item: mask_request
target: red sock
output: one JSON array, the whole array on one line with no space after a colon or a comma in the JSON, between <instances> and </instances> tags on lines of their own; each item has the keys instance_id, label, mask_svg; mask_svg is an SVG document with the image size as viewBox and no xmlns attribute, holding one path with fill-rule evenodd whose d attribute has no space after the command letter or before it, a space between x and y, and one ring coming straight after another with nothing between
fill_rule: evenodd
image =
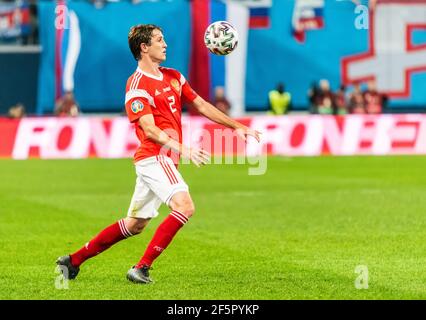
<instances>
[{"instance_id":1,"label":"red sock","mask_svg":"<svg viewBox=\"0 0 426 320\"><path fill-rule=\"evenodd\" d=\"M188 221L188 218L174 209L165 220L161 224L156 231L143 256L139 262L136 266L136 268L140 268L145 265L151 266L153 262L162 252L169 245L173 238L181 227Z\"/></svg>"},{"instance_id":2,"label":"red sock","mask_svg":"<svg viewBox=\"0 0 426 320\"><path fill-rule=\"evenodd\" d=\"M71 255L71 263L76 267L80 266L83 262L92 257L102 252L110 247L114 244L132 235L127 228L124 222L124 219L122 219L117 222L109 226L102 231L94 238L90 241L78 251Z\"/></svg>"}]
</instances>

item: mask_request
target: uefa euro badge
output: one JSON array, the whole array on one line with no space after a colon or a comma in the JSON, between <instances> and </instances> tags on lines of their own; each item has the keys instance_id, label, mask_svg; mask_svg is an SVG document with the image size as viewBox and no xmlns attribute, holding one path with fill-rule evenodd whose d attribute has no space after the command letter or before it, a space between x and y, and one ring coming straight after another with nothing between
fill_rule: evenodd
<instances>
[{"instance_id":1,"label":"uefa euro badge","mask_svg":"<svg viewBox=\"0 0 426 320\"><path fill-rule=\"evenodd\" d=\"M133 113L137 113L143 110L143 106L144 107L142 102L138 100L137 100L132 103L131 108Z\"/></svg>"}]
</instances>

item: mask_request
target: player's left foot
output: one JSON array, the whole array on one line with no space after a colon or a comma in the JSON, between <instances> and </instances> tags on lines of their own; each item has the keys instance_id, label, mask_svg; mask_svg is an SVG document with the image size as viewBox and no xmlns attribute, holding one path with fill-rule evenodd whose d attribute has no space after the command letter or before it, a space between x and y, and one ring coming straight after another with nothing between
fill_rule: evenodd
<instances>
[{"instance_id":1,"label":"player's left foot","mask_svg":"<svg viewBox=\"0 0 426 320\"><path fill-rule=\"evenodd\" d=\"M150 267L146 266L144 266L141 268L132 267L127 273L127 279L132 282L140 284L148 284L153 282L149 275L149 271Z\"/></svg>"},{"instance_id":2,"label":"player's left foot","mask_svg":"<svg viewBox=\"0 0 426 320\"><path fill-rule=\"evenodd\" d=\"M56 262L57 265L60 266L60 269L65 279L67 279L71 280L76 278L79 272L80 268L78 267L73 266L71 262L71 258L68 254L67 256L63 256L58 258Z\"/></svg>"}]
</instances>

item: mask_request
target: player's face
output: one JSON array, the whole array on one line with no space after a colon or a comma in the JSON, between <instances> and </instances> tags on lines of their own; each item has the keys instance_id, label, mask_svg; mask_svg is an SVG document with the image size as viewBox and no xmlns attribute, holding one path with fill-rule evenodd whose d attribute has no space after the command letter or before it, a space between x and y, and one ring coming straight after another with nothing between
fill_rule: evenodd
<instances>
[{"instance_id":1,"label":"player's face","mask_svg":"<svg viewBox=\"0 0 426 320\"><path fill-rule=\"evenodd\" d=\"M152 60L156 62L162 62L166 60L166 51L167 45L164 39L162 32L158 30L154 30L152 33L151 44L151 46L149 46L148 52Z\"/></svg>"}]
</instances>

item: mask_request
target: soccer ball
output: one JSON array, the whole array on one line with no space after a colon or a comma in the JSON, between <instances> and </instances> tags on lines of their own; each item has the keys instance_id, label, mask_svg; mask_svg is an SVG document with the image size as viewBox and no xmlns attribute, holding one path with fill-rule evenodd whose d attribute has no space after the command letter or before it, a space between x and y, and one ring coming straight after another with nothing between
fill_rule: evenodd
<instances>
[{"instance_id":1,"label":"soccer ball","mask_svg":"<svg viewBox=\"0 0 426 320\"><path fill-rule=\"evenodd\" d=\"M237 47L238 41L238 34L236 30L229 22L225 21L216 21L209 25L205 31L204 40L206 46L211 53L218 55L226 55L230 53Z\"/></svg>"}]
</instances>

